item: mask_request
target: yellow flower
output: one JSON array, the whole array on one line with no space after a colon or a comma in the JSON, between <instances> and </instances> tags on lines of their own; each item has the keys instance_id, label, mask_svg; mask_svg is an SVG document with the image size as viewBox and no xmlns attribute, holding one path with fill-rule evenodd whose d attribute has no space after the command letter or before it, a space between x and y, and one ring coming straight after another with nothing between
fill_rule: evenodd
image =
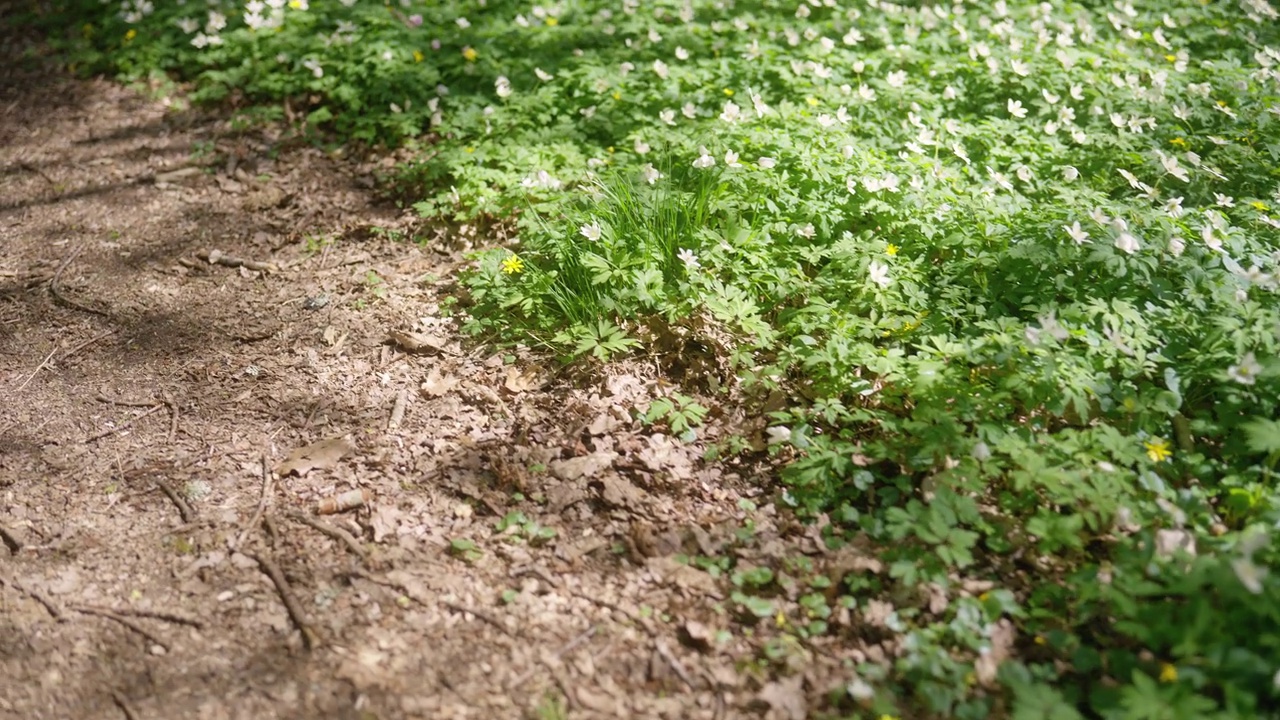
<instances>
[{"instance_id":1,"label":"yellow flower","mask_svg":"<svg viewBox=\"0 0 1280 720\"><path fill-rule=\"evenodd\" d=\"M887 255L892 256L897 256L899 249L899 247L893 244L888 244L885 251Z\"/></svg>"},{"instance_id":2,"label":"yellow flower","mask_svg":"<svg viewBox=\"0 0 1280 720\"><path fill-rule=\"evenodd\" d=\"M897 717L889 714L882 714L877 720L899 720Z\"/></svg>"},{"instance_id":3,"label":"yellow flower","mask_svg":"<svg viewBox=\"0 0 1280 720\"><path fill-rule=\"evenodd\" d=\"M622 96L620 91L615 90L612 94L613 99L616 101L620 101Z\"/></svg>"},{"instance_id":4,"label":"yellow flower","mask_svg":"<svg viewBox=\"0 0 1280 720\"><path fill-rule=\"evenodd\" d=\"M1176 137L1170 140L1170 144L1181 147L1185 147L1189 144L1187 142L1184 138Z\"/></svg>"},{"instance_id":5,"label":"yellow flower","mask_svg":"<svg viewBox=\"0 0 1280 720\"><path fill-rule=\"evenodd\" d=\"M474 49L468 46L463 49L462 54L465 59L470 62L474 62L478 56L478 52Z\"/></svg>"},{"instance_id":6,"label":"yellow flower","mask_svg":"<svg viewBox=\"0 0 1280 720\"><path fill-rule=\"evenodd\" d=\"M553 27L558 25L558 19L554 17L547 17L545 20L545 24L548 26Z\"/></svg>"},{"instance_id":7,"label":"yellow flower","mask_svg":"<svg viewBox=\"0 0 1280 720\"><path fill-rule=\"evenodd\" d=\"M467 153L470 154L475 152L475 148L472 146L468 146L463 150Z\"/></svg>"},{"instance_id":8,"label":"yellow flower","mask_svg":"<svg viewBox=\"0 0 1280 720\"><path fill-rule=\"evenodd\" d=\"M132 41L137 35L137 30L130 28L125 35L125 42Z\"/></svg>"},{"instance_id":9,"label":"yellow flower","mask_svg":"<svg viewBox=\"0 0 1280 720\"><path fill-rule=\"evenodd\" d=\"M1256 209L1264 212L1268 210L1268 206L1264 203L1260 201L1254 201L1249 204Z\"/></svg>"},{"instance_id":10,"label":"yellow flower","mask_svg":"<svg viewBox=\"0 0 1280 720\"><path fill-rule=\"evenodd\" d=\"M811 96L806 99L808 105L816 107L820 103L817 99Z\"/></svg>"},{"instance_id":11,"label":"yellow flower","mask_svg":"<svg viewBox=\"0 0 1280 720\"><path fill-rule=\"evenodd\" d=\"M292 9L298 10L303 9L303 2L300 0L290 0L289 5Z\"/></svg>"},{"instance_id":12,"label":"yellow flower","mask_svg":"<svg viewBox=\"0 0 1280 720\"><path fill-rule=\"evenodd\" d=\"M1176 55L1171 54L1167 54L1163 57L1169 62L1175 62L1177 59Z\"/></svg>"},{"instance_id":13,"label":"yellow flower","mask_svg":"<svg viewBox=\"0 0 1280 720\"><path fill-rule=\"evenodd\" d=\"M1172 453L1168 442L1162 438L1154 438L1143 443L1148 456L1152 462L1159 463L1164 461L1171 457Z\"/></svg>"},{"instance_id":14,"label":"yellow flower","mask_svg":"<svg viewBox=\"0 0 1280 720\"><path fill-rule=\"evenodd\" d=\"M509 275L522 272L524 265L523 261L516 255L511 255L503 260L501 266L502 272Z\"/></svg>"},{"instance_id":15,"label":"yellow flower","mask_svg":"<svg viewBox=\"0 0 1280 720\"><path fill-rule=\"evenodd\" d=\"M1165 683L1172 683L1176 681L1178 677L1177 667L1169 663L1161 663L1161 667L1159 677L1160 682Z\"/></svg>"},{"instance_id":16,"label":"yellow flower","mask_svg":"<svg viewBox=\"0 0 1280 720\"><path fill-rule=\"evenodd\" d=\"M725 88L724 87L723 92L726 96L731 97L734 95L734 91L729 88Z\"/></svg>"},{"instance_id":17,"label":"yellow flower","mask_svg":"<svg viewBox=\"0 0 1280 720\"><path fill-rule=\"evenodd\" d=\"M1034 640L1035 644L1044 646L1047 642L1046 637L1039 635L1035 635Z\"/></svg>"},{"instance_id":18,"label":"yellow flower","mask_svg":"<svg viewBox=\"0 0 1280 720\"><path fill-rule=\"evenodd\" d=\"M414 50L412 54L413 58L415 62L422 62L425 56L422 52L418 50Z\"/></svg>"}]
</instances>

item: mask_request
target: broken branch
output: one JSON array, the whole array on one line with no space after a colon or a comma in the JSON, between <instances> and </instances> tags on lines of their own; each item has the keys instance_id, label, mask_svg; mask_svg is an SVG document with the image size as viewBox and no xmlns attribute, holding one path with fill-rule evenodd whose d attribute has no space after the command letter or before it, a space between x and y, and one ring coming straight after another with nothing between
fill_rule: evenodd
<instances>
[{"instance_id":1,"label":"broken branch","mask_svg":"<svg viewBox=\"0 0 1280 720\"><path fill-rule=\"evenodd\" d=\"M233 268L243 267L250 270L264 272L279 272L280 268L274 263L249 260L225 254L218 250L203 250L196 253L199 258L204 260L210 264L227 266Z\"/></svg>"},{"instance_id":2,"label":"broken branch","mask_svg":"<svg viewBox=\"0 0 1280 720\"><path fill-rule=\"evenodd\" d=\"M302 637L304 647L309 651L315 648L317 641L313 631L310 626L284 575L276 564L268 557L255 553L248 556L256 561L261 569L272 581L283 603L290 618L298 629Z\"/></svg>"}]
</instances>

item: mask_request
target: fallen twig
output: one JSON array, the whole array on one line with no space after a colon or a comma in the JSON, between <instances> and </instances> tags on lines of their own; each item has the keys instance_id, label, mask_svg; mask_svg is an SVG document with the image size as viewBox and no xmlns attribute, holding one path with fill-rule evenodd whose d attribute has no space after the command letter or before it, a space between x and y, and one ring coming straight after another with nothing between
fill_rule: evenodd
<instances>
[{"instance_id":1,"label":"fallen twig","mask_svg":"<svg viewBox=\"0 0 1280 720\"><path fill-rule=\"evenodd\" d=\"M197 256L210 264L221 265L234 268L241 267L254 271L269 272L279 272L280 268L274 263L243 259L225 254L218 250L203 250L196 253Z\"/></svg>"},{"instance_id":2,"label":"fallen twig","mask_svg":"<svg viewBox=\"0 0 1280 720\"><path fill-rule=\"evenodd\" d=\"M395 430L400 426L403 420L408 396L407 390L402 388L397 395L391 414L388 425L388 430Z\"/></svg>"},{"instance_id":3,"label":"fallen twig","mask_svg":"<svg viewBox=\"0 0 1280 720\"><path fill-rule=\"evenodd\" d=\"M504 634L514 637L511 631L496 618L486 612L451 601L443 599L439 601L442 606L455 612L472 615L496 628Z\"/></svg>"},{"instance_id":4,"label":"fallen twig","mask_svg":"<svg viewBox=\"0 0 1280 720\"><path fill-rule=\"evenodd\" d=\"M125 716L126 720L138 720L138 715L120 692L113 690L111 693L112 700Z\"/></svg>"},{"instance_id":5,"label":"fallen twig","mask_svg":"<svg viewBox=\"0 0 1280 720\"><path fill-rule=\"evenodd\" d=\"M455 612L471 614L494 627L503 633L511 637L516 637L515 633L509 629L496 618L485 612L447 600L438 600L440 605ZM372 583L398 590L411 600L425 607L430 607L430 603L413 596L407 587L388 579L377 578L365 571L360 569L348 571L349 576L360 578Z\"/></svg>"},{"instance_id":6,"label":"fallen twig","mask_svg":"<svg viewBox=\"0 0 1280 720\"><path fill-rule=\"evenodd\" d=\"M272 483L272 473L265 452L262 457L262 480L261 491L258 505L250 522L242 528L236 539L235 548L239 549L242 545L248 532L257 526L263 515L270 496Z\"/></svg>"},{"instance_id":7,"label":"fallen twig","mask_svg":"<svg viewBox=\"0 0 1280 720\"><path fill-rule=\"evenodd\" d=\"M169 434L166 442L172 444L177 432L178 428L180 413L180 409L177 403L168 391L162 391L163 399L165 403L169 408L171 415L171 421Z\"/></svg>"},{"instance_id":8,"label":"fallen twig","mask_svg":"<svg viewBox=\"0 0 1280 720\"><path fill-rule=\"evenodd\" d=\"M574 597L585 600L602 607L619 613L651 635L655 635L656 631L653 627L649 618L642 617L614 603L583 593L575 591L570 591L570 594Z\"/></svg>"},{"instance_id":9,"label":"fallen twig","mask_svg":"<svg viewBox=\"0 0 1280 720\"><path fill-rule=\"evenodd\" d=\"M671 651L662 638L657 638L655 641L656 650L661 658L671 667L679 678L692 690L697 689L689 675L679 660Z\"/></svg>"},{"instance_id":10,"label":"fallen twig","mask_svg":"<svg viewBox=\"0 0 1280 720\"><path fill-rule=\"evenodd\" d=\"M165 407L165 404L160 403L115 427L86 439L83 444L88 444L124 430L128 428L138 421Z\"/></svg>"},{"instance_id":11,"label":"fallen twig","mask_svg":"<svg viewBox=\"0 0 1280 720\"><path fill-rule=\"evenodd\" d=\"M289 518L308 526L335 540L339 541L350 551L363 560L367 559L368 553L351 534L340 528L328 524L301 513L295 513L288 514Z\"/></svg>"},{"instance_id":12,"label":"fallen twig","mask_svg":"<svg viewBox=\"0 0 1280 720\"><path fill-rule=\"evenodd\" d=\"M57 187L58 183L53 180L42 168L29 162L22 161L18 163L18 167L26 171L37 175L46 181L51 186ZM9 109L11 110L13 106L11 105Z\"/></svg>"},{"instance_id":13,"label":"fallen twig","mask_svg":"<svg viewBox=\"0 0 1280 720\"><path fill-rule=\"evenodd\" d=\"M180 494L176 491L165 481L155 477L153 480L161 490L171 501L177 508L184 523L192 523L195 519L195 513L191 506L184 500Z\"/></svg>"},{"instance_id":14,"label":"fallen twig","mask_svg":"<svg viewBox=\"0 0 1280 720\"><path fill-rule=\"evenodd\" d=\"M182 615L163 611L134 608L111 608L89 605L73 605L70 609L80 612L95 613L111 613L123 616L145 617L193 627L202 630L205 624L199 620Z\"/></svg>"},{"instance_id":15,"label":"fallen twig","mask_svg":"<svg viewBox=\"0 0 1280 720\"><path fill-rule=\"evenodd\" d=\"M47 366L50 360L57 351L57 347L49 353L49 354L37 367L17 389L17 391L23 390L34 378L40 371Z\"/></svg>"},{"instance_id":16,"label":"fallen twig","mask_svg":"<svg viewBox=\"0 0 1280 720\"><path fill-rule=\"evenodd\" d=\"M598 631L598 626L593 625L585 631L574 638L559 649L551 658L558 661L591 638ZM508 685L507 690L512 691L516 689L530 678L536 672L536 668L530 668L515 679L512 683Z\"/></svg>"},{"instance_id":17,"label":"fallen twig","mask_svg":"<svg viewBox=\"0 0 1280 720\"><path fill-rule=\"evenodd\" d=\"M59 358L60 361L65 360L84 348L115 333L116 329L112 329L92 337L79 343L68 350Z\"/></svg>"},{"instance_id":18,"label":"fallen twig","mask_svg":"<svg viewBox=\"0 0 1280 720\"><path fill-rule=\"evenodd\" d=\"M34 599L44 606L51 616L57 620L62 620L64 617L62 610L50 599L38 591L29 588L11 578L0 576L0 584L6 584L24 594Z\"/></svg>"},{"instance_id":19,"label":"fallen twig","mask_svg":"<svg viewBox=\"0 0 1280 720\"><path fill-rule=\"evenodd\" d=\"M263 555L255 554L249 554L259 565L262 570L272 580L289 616L301 634L304 646L308 650L313 650L317 642L313 632L285 577L277 565L269 558Z\"/></svg>"},{"instance_id":20,"label":"fallen twig","mask_svg":"<svg viewBox=\"0 0 1280 720\"><path fill-rule=\"evenodd\" d=\"M111 610L86 606L76 606L71 609L84 614L106 618L114 621L137 633L153 644L168 650L167 644L145 628L129 619Z\"/></svg>"},{"instance_id":21,"label":"fallen twig","mask_svg":"<svg viewBox=\"0 0 1280 720\"><path fill-rule=\"evenodd\" d=\"M105 403L128 407L138 407L151 408L156 404L156 400L136 401L124 400L112 398L100 392L95 398L99 401Z\"/></svg>"},{"instance_id":22,"label":"fallen twig","mask_svg":"<svg viewBox=\"0 0 1280 720\"><path fill-rule=\"evenodd\" d=\"M85 246L81 245L64 260L55 273L50 283L50 291L55 300L70 307L92 314L106 317L110 314L105 312L79 303L68 298L61 293L60 282L61 276L66 269L83 250Z\"/></svg>"}]
</instances>

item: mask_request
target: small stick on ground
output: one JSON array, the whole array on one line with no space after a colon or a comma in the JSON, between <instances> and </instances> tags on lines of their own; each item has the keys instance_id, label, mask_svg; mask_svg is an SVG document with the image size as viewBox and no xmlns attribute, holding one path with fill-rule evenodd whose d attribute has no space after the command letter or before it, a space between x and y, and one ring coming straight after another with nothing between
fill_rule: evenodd
<instances>
[{"instance_id":1,"label":"small stick on ground","mask_svg":"<svg viewBox=\"0 0 1280 720\"><path fill-rule=\"evenodd\" d=\"M675 657L663 639L659 638L655 640L655 646L658 653L675 672L678 677L692 690L697 690L696 686L678 658Z\"/></svg>"},{"instance_id":2,"label":"small stick on ground","mask_svg":"<svg viewBox=\"0 0 1280 720\"><path fill-rule=\"evenodd\" d=\"M345 530L328 524L301 513L288 513L289 518L308 526L329 537L340 542L351 552L363 560L367 559L368 552L360 545L358 540Z\"/></svg>"},{"instance_id":3,"label":"small stick on ground","mask_svg":"<svg viewBox=\"0 0 1280 720\"><path fill-rule=\"evenodd\" d=\"M0 584L5 584L34 599L44 606L53 618L60 621L64 619L64 615L61 609L49 598L38 591L29 588L12 579L4 576L0 576Z\"/></svg>"},{"instance_id":4,"label":"small stick on ground","mask_svg":"<svg viewBox=\"0 0 1280 720\"><path fill-rule=\"evenodd\" d=\"M10 550L11 554L17 554L23 549L23 544L19 539L3 526L0 526L0 541L3 541L4 545Z\"/></svg>"},{"instance_id":5,"label":"small stick on ground","mask_svg":"<svg viewBox=\"0 0 1280 720\"><path fill-rule=\"evenodd\" d=\"M42 168L34 164L25 161L18 163L18 167L28 172L38 175L50 185L55 187L59 184L51 178ZM6 111L6 116L13 107L12 104Z\"/></svg>"},{"instance_id":6,"label":"small stick on ground","mask_svg":"<svg viewBox=\"0 0 1280 720\"><path fill-rule=\"evenodd\" d=\"M559 660L587 641L598 631L598 625L593 625L560 648L553 656L553 660ZM536 668L531 668L515 679L507 688L508 691L513 691L529 679L536 672Z\"/></svg>"},{"instance_id":7,"label":"small stick on ground","mask_svg":"<svg viewBox=\"0 0 1280 720\"><path fill-rule=\"evenodd\" d=\"M166 442L172 445L178 429L180 413L179 406L172 396L168 391L162 391L163 399L165 403L169 408L171 415L171 421L169 434Z\"/></svg>"},{"instance_id":8,"label":"small stick on ground","mask_svg":"<svg viewBox=\"0 0 1280 720\"><path fill-rule=\"evenodd\" d=\"M94 343L111 335L115 334L116 330L112 329L92 337L77 344L68 350L61 356L60 361L65 360L84 348Z\"/></svg>"},{"instance_id":9,"label":"small stick on ground","mask_svg":"<svg viewBox=\"0 0 1280 720\"><path fill-rule=\"evenodd\" d=\"M49 352L49 354L37 367L17 389L17 391L23 390L34 378L40 371L46 367L53 356L57 352L57 348Z\"/></svg>"},{"instance_id":10,"label":"small stick on ground","mask_svg":"<svg viewBox=\"0 0 1280 720\"><path fill-rule=\"evenodd\" d=\"M78 606L73 608L76 612L110 619L122 625L140 635L153 644L159 646L167 651L168 645L142 626L119 614L110 610L85 606Z\"/></svg>"},{"instance_id":11,"label":"small stick on ground","mask_svg":"<svg viewBox=\"0 0 1280 720\"><path fill-rule=\"evenodd\" d=\"M391 414L388 425L388 430L394 430L398 428L403 421L408 394L406 389L401 389L396 398Z\"/></svg>"},{"instance_id":12,"label":"small stick on ground","mask_svg":"<svg viewBox=\"0 0 1280 720\"><path fill-rule=\"evenodd\" d=\"M593 597L587 594L575 591L571 591L571 596L591 602L599 606L619 613L643 629L651 635L657 634L648 618L641 617L614 603L601 599Z\"/></svg>"},{"instance_id":13,"label":"small stick on ground","mask_svg":"<svg viewBox=\"0 0 1280 720\"><path fill-rule=\"evenodd\" d=\"M141 617L155 619L188 626L203 630L204 623L196 619L182 615L163 611L132 608L109 608L90 605L76 605L69 608L78 612L97 613L110 613L125 616Z\"/></svg>"},{"instance_id":14,"label":"small stick on ground","mask_svg":"<svg viewBox=\"0 0 1280 720\"><path fill-rule=\"evenodd\" d=\"M134 407L151 408L156 404L156 400L135 401L112 398L103 393L99 393L94 397L100 402L127 407Z\"/></svg>"},{"instance_id":15,"label":"small stick on ground","mask_svg":"<svg viewBox=\"0 0 1280 720\"><path fill-rule=\"evenodd\" d=\"M257 527L263 515L270 496L272 481L272 475L267 457L265 452L262 457L262 484L259 502L251 521L241 531L237 537L235 547L240 549L248 532Z\"/></svg>"},{"instance_id":16,"label":"small stick on ground","mask_svg":"<svg viewBox=\"0 0 1280 720\"><path fill-rule=\"evenodd\" d=\"M509 573L509 577L513 578L528 575L533 575L541 579L551 587L557 589L561 586L560 582L547 571L547 569L538 564L531 563L513 568Z\"/></svg>"},{"instance_id":17,"label":"small stick on ground","mask_svg":"<svg viewBox=\"0 0 1280 720\"><path fill-rule=\"evenodd\" d=\"M120 692L113 690L111 693L112 700L125 716L126 720L138 720L138 715Z\"/></svg>"},{"instance_id":18,"label":"small stick on ground","mask_svg":"<svg viewBox=\"0 0 1280 720\"><path fill-rule=\"evenodd\" d=\"M259 565L262 570L272 581L284 605L289 616L301 634L304 647L309 651L314 649L317 643L315 636L283 573L271 559L263 555L255 554L249 554Z\"/></svg>"},{"instance_id":19,"label":"small stick on ground","mask_svg":"<svg viewBox=\"0 0 1280 720\"><path fill-rule=\"evenodd\" d=\"M444 607L455 612L471 614L494 627L503 633L513 638L517 636L496 618L482 611L447 600L439 600L439 604ZM349 572L350 576L360 578L372 583L386 587L390 587L400 591L411 600L425 607L431 607L429 603L413 596L407 587L387 579L377 578L362 570L357 569Z\"/></svg>"},{"instance_id":20,"label":"small stick on ground","mask_svg":"<svg viewBox=\"0 0 1280 720\"><path fill-rule=\"evenodd\" d=\"M184 523L192 523L195 519L195 512L180 494L176 491L165 481L159 478L152 479L160 489L171 501L177 508L181 518Z\"/></svg>"},{"instance_id":21,"label":"small stick on ground","mask_svg":"<svg viewBox=\"0 0 1280 720\"><path fill-rule=\"evenodd\" d=\"M129 428L136 422L152 414L165 407L163 403L152 406L142 413L129 419L115 427L90 437L83 441L84 444L89 444Z\"/></svg>"},{"instance_id":22,"label":"small stick on ground","mask_svg":"<svg viewBox=\"0 0 1280 720\"><path fill-rule=\"evenodd\" d=\"M227 266L232 268L243 267L250 270L264 272L280 272L280 267L274 263L243 259L225 254L218 250L203 250L196 253L197 257L211 264Z\"/></svg>"},{"instance_id":23,"label":"small stick on ground","mask_svg":"<svg viewBox=\"0 0 1280 720\"><path fill-rule=\"evenodd\" d=\"M57 302L81 311L105 317L110 316L106 312L81 304L68 298L61 293L60 280L62 274L75 258L83 251L85 246L81 245L64 260L55 273L50 283L50 290L51 294Z\"/></svg>"},{"instance_id":24,"label":"small stick on ground","mask_svg":"<svg viewBox=\"0 0 1280 720\"><path fill-rule=\"evenodd\" d=\"M444 607L455 612L467 614L468 613L487 623L496 628L504 634L514 637L509 629L496 618L486 612L451 601L447 600L440 600L439 603Z\"/></svg>"}]
</instances>

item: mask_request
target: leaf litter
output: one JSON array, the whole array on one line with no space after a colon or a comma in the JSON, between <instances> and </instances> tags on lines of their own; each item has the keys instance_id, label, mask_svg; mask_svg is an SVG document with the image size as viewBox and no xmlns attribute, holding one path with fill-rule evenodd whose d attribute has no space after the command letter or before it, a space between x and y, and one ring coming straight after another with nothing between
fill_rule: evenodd
<instances>
[{"instance_id":1,"label":"leaf litter","mask_svg":"<svg viewBox=\"0 0 1280 720\"><path fill-rule=\"evenodd\" d=\"M636 413L662 394L650 363L618 363L586 372L550 373L534 352L473 355L441 311L444 290L415 281L460 265L461 256L372 236L371 228L419 231L398 209L332 179L373 172L383 158L335 161L307 145L284 150L287 130L274 126L242 134L217 117L179 122L163 108L111 85L63 80L58 93L78 94L92 111L87 121L43 111L47 83L25 82L32 101L15 106L14 122L55 127L0 148L0 161L23 153L78 188L100 172L167 180L29 205L19 224L0 224L0 277L48 274L63 258L44 239L74 226L86 249L77 263L76 292L117 314L103 317L17 295L15 321L2 327L20 383L60 343L81 342L111 330L124 339L90 344L75 357L76 386L49 372L38 376L1 411L34 440L31 450L0 451L0 529L22 528L23 542L5 568L62 603L147 607L203 619L205 630L180 642L153 618L135 621L167 642L163 662L127 627L79 616L54 624L39 603L1 588L22 639L53 650L36 658L0 654L0 671L17 691L5 700L22 716L85 714L139 670L157 687L183 687L190 677L208 678L205 698L153 692L139 684L128 700L144 716L304 714L315 718L351 714L353 700L380 716L525 715L544 695L568 689L579 705L615 716L712 718L759 713L798 718L847 677L844 666L858 658L886 657L883 644L851 644L809 657L803 676L785 663L758 676L739 672L783 634L773 622L755 623L732 611L728 581L689 562L695 557L776 567L801 550L829 575L881 572L869 554L828 552L809 536L780 527L778 511L750 478L768 470L740 464L709 468L702 459L707 447L731 431L713 420L689 443L638 423ZM86 450L75 445L95 404L79 387L154 387L182 399L181 433L152 416ZM0 178L4 195L24 202L49 197L40 179L15 173ZM181 517L152 483L203 489L187 499L193 512ZM212 176L178 167L198 144L212 143ZM883 627L890 608L868 608L841 621L851 637L858 622ZM264 452L281 478L305 478L307 483L257 483ZM74 688L47 690L47 677L81 678ZM287 593L296 601L304 632L284 609ZM411 411L388 420L414 387ZM777 608L799 614L793 598L780 597ZM373 289L363 279L376 266L381 282ZM227 547L244 530L245 548ZM314 639L308 663L295 662ZM502 690L524 677L519 694ZM126 498L103 508L102 496Z\"/></svg>"}]
</instances>

